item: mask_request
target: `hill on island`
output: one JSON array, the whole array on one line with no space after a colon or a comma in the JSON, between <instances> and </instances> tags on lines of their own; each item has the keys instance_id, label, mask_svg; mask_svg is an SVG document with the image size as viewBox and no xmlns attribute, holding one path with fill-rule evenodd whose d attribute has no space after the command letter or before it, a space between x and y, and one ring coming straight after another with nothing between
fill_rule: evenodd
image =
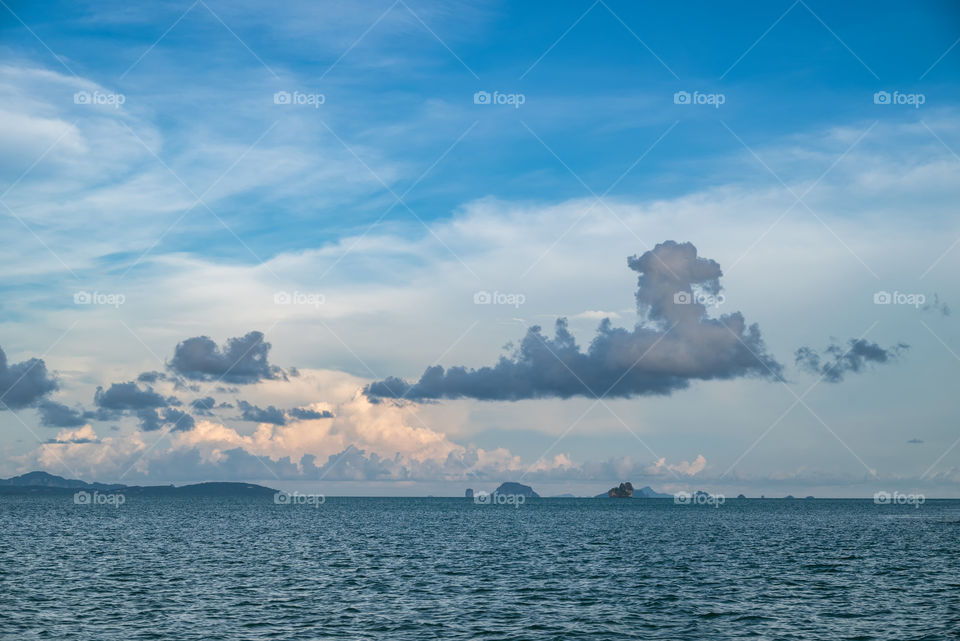
<instances>
[{"instance_id":1,"label":"hill on island","mask_svg":"<svg viewBox=\"0 0 960 641\"><path fill-rule=\"evenodd\" d=\"M613 488L607 492L598 495L594 498L635 498L633 499L673 498L672 494L661 493L654 490L648 485L638 490L633 488L629 483L623 483L618 487ZM625 491L628 485L629 492Z\"/></svg>"},{"instance_id":2,"label":"hill on island","mask_svg":"<svg viewBox=\"0 0 960 641\"><path fill-rule=\"evenodd\" d=\"M540 498L539 494L534 491L532 487L515 482L503 482L492 494L513 495L520 495L529 498Z\"/></svg>"},{"instance_id":3,"label":"hill on island","mask_svg":"<svg viewBox=\"0 0 960 641\"><path fill-rule=\"evenodd\" d=\"M82 490L106 493L122 493L129 496L229 497L242 496L265 497L275 494L276 490L255 484L238 482L209 482L177 486L131 486L120 484L91 483L75 479L70 479L40 471L36 471L7 479L0 479L0 494L67 494Z\"/></svg>"}]
</instances>

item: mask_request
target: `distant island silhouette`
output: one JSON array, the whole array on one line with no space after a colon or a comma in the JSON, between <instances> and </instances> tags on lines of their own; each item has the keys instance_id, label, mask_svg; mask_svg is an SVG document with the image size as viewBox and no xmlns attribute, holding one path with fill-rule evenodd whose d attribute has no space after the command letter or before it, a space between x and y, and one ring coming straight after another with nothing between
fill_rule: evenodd
<instances>
[{"instance_id":1,"label":"distant island silhouette","mask_svg":"<svg viewBox=\"0 0 960 641\"><path fill-rule=\"evenodd\" d=\"M43 471L33 471L17 476L0 480L0 495L65 495L80 491L108 493L121 493L127 496L160 497L248 497L265 498L274 496L279 490L256 484L243 482L205 482L176 486L172 484L168 485L142 486L93 482L66 478ZM672 494L660 493L647 486L637 490L628 482L624 482L593 498L673 498ZM516 482L507 481L500 484L491 495L522 496L526 498L542 498L531 486ZM476 493L470 488L463 493L466 498L473 499ZM562 494L550 498L578 498L572 494Z\"/></svg>"},{"instance_id":2,"label":"distant island silhouette","mask_svg":"<svg viewBox=\"0 0 960 641\"><path fill-rule=\"evenodd\" d=\"M0 479L0 494L7 495L30 494L43 494L50 495L67 494L82 490L106 493L121 493L127 496L198 497L264 497L273 496L277 490L254 484L239 482L207 482L177 486L131 486L120 484L89 483L81 480L70 479L40 471L36 471L7 479Z\"/></svg>"},{"instance_id":3,"label":"distant island silhouette","mask_svg":"<svg viewBox=\"0 0 960 641\"><path fill-rule=\"evenodd\" d=\"M595 496L592 498L617 498L664 499L673 498L673 494L659 493L648 485L636 491L631 482L623 482L604 493ZM530 486L515 482L503 482L490 494L513 495L521 495L527 498L541 498L539 494ZM590 498L589 496L579 497L570 493L550 496L549 498ZM473 488L467 488L464 493L465 498L472 499L477 495Z\"/></svg>"},{"instance_id":4,"label":"distant island silhouette","mask_svg":"<svg viewBox=\"0 0 960 641\"><path fill-rule=\"evenodd\" d=\"M648 486L635 490L631 482L621 482L618 487L614 487L602 494L597 495L595 498L640 498L644 499L655 498L673 498L672 494L659 493Z\"/></svg>"},{"instance_id":5,"label":"distant island silhouette","mask_svg":"<svg viewBox=\"0 0 960 641\"><path fill-rule=\"evenodd\" d=\"M492 494L515 495L521 495L527 498L540 498L539 494L532 489L532 487L515 482L503 482Z\"/></svg>"}]
</instances>

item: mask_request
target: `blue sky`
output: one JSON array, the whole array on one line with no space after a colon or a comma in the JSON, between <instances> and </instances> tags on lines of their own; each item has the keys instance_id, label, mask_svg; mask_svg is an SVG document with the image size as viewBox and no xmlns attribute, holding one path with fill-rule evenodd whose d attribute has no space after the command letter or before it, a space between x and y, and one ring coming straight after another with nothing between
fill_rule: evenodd
<instances>
[{"instance_id":1,"label":"blue sky","mask_svg":"<svg viewBox=\"0 0 960 641\"><path fill-rule=\"evenodd\" d=\"M946 383L960 364L960 333L941 307L873 306L873 294L890 289L956 305L957 224L959 12L952 3L795 3L658 5L643 3L286 3L280 8L203 0L131 7L123 3L6 3L1 14L3 145L0 231L7 241L0 345L12 363L42 357L60 385L50 398L73 407L91 407L95 390L165 366L180 341L205 334L220 343L258 329L272 345L271 363L308 372L285 387L271 380L218 397L280 407L321 403L347 417L334 438L301 440L223 415L216 424L184 435L142 432L131 415L89 424L101 443L42 444L58 431L39 424L35 406L0 415L7 473L42 464L105 480L151 476L151 455L169 454L167 479L250 476L213 459L229 445L258 456L264 480L290 480L262 460L337 455L346 447L424 462L463 448L484 450L494 475L521 472L584 493L621 472L662 485L731 483L732 467L744 473L733 489L776 487L841 494L937 481L936 491L955 495L957 457ZM587 407L580 400L540 399L506 403L464 399L418 404L381 417L354 396L367 383L393 375L415 380L429 364L486 366L531 326L566 316L581 345L588 344L600 317L632 327L636 278L624 261L666 240L689 241L724 269L725 307L759 324L772 354L790 369L784 385L747 379L701 382L667 396L621 399L588 411L583 423L564 431ZM880 346L911 345L896 361L811 390L811 406L791 403L814 382L793 367L793 353L800 346L838 344L865 334ZM404 471L341 479L399 493L397 480L459 488L463 478L409 466ZM523 295L523 306L476 307L472 295L487 290ZM78 291L123 295L122 305L76 306ZM277 307L278 291L321 296L323 305ZM521 104L476 104L478 91ZM566 458L534 473L543 453ZM277 94L305 97L303 104L277 104ZM630 456L595 473L588 466ZM204 464L173 461L186 451ZM706 102L686 105L679 91Z\"/></svg>"}]
</instances>

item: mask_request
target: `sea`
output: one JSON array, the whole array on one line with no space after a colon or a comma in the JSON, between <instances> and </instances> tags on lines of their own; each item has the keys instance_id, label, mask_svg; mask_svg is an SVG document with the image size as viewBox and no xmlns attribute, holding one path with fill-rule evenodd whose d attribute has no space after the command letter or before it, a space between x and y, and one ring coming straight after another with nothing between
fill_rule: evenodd
<instances>
[{"instance_id":1,"label":"sea","mask_svg":"<svg viewBox=\"0 0 960 641\"><path fill-rule=\"evenodd\" d=\"M739 639L922 640L960 639L960 500L927 500L921 504L877 504L871 500L727 499L723 502L678 504L668 499L533 499L504 503L447 498L338 498L280 503L263 498L128 497L122 502L88 501L79 505L69 496L0 496L0 638L15 640L266 640L270 639L503 640Z\"/></svg>"}]
</instances>

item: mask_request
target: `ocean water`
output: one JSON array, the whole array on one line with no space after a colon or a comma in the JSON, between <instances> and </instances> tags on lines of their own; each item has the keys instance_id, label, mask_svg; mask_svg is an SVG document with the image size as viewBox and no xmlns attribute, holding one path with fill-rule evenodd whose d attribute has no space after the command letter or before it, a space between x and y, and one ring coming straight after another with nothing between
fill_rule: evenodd
<instances>
[{"instance_id":1,"label":"ocean water","mask_svg":"<svg viewBox=\"0 0 960 641\"><path fill-rule=\"evenodd\" d=\"M485 505L462 499L329 498L321 505L278 505L262 499L130 498L121 506L73 504L72 497L1 497L0 511L0 638L21 640L410 639L593 639L957 639L960 629L960 501L928 501L919 507L850 500L728 500L723 506L675 505L671 500L529 500L522 505Z\"/></svg>"}]
</instances>

